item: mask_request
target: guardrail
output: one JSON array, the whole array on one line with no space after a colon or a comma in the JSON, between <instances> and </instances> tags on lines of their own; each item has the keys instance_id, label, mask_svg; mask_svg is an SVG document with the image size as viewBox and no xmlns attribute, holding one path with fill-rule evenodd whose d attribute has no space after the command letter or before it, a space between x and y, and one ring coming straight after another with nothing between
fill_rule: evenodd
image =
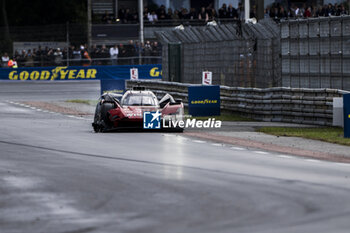
<instances>
[{"instance_id":1,"label":"guardrail","mask_svg":"<svg viewBox=\"0 0 350 233\"><path fill-rule=\"evenodd\" d=\"M349 92L333 89L315 89L279 87L262 89L256 88L247 88L220 86L221 98L221 110L229 112L235 112L257 120L307 124L331 126L333 119L333 97L342 97L342 95ZM186 105L188 102L188 86L198 86L198 84L191 84L170 82L149 80L126 80L126 89L131 88L136 85L141 85L152 91L159 96L169 93L175 98L181 98Z\"/></svg>"},{"instance_id":2,"label":"guardrail","mask_svg":"<svg viewBox=\"0 0 350 233\"><path fill-rule=\"evenodd\" d=\"M94 66L99 65L97 66L116 65L143 65L162 64L162 56L143 56L123 57L119 57L115 60L111 59L108 54L108 57L102 58L83 59L66 58L62 58L56 59L55 57L52 59L45 56L36 60L30 59L32 60L23 60L17 61L18 67L22 68L31 67L38 67L61 66ZM0 68L8 68L7 63L0 63Z\"/></svg>"}]
</instances>

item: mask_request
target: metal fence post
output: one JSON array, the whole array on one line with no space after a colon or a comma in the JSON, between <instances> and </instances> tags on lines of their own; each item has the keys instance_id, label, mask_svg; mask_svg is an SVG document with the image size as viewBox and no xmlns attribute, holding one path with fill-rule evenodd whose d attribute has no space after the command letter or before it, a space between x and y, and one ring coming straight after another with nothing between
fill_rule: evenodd
<instances>
[{"instance_id":1,"label":"metal fence post","mask_svg":"<svg viewBox=\"0 0 350 233\"><path fill-rule=\"evenodd\" d=\"M168 70L169 77L169 81L176 82L181 82L182 80L181 73L182 75L181 59L181 43L170 43L168 46L168 66L169 72Z\"/></svg>"},{"instance_id":2,"label":"metal fence post","mask_svg":"<svg viewBox=\"0 0 350 233\"><path fill-rule=\"evenodd\" d=\"M67 51L67 59L66 57L67 61L67 66L71 65L69 63L69 52L70 48L69 35L69 21L67 21L66 24L66 35Z\"/></svg>"}]
</instances>

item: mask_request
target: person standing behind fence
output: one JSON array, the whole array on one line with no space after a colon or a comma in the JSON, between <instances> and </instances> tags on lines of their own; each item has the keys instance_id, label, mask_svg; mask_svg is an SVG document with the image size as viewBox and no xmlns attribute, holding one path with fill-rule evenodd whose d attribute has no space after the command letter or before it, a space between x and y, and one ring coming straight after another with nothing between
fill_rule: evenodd
<instances>
[{"instance_id":1,"label":"person standing behind fence","mask_svg":"<svg viewBox=\"0 0 350 233\"><path fill-rule=\"evenodd\" d=\"M105 45L102 45L100 52L99 58L101 59L101 65L108 65L109 61L109 56L110 58L109 51Z\"/></svg>"},{"instance_id":2,"label":"person standing behind fence","mask_svg":"<svg viewBox=\"0 0 350 233\"><path fill-rule=\"evenodd\" d=\"M144 47L144 54L146 58L145 59L145 64L151 64L151 57L150 57L152 54L152 47L150 41L147 41Z\"/></svg>"},{"instance_id":3,"label":"person standing behind fence","mask_svg":"<svg viewBox=\"0 0 350 233\"><path fill-rule=\"evenodd\" d=\"M156 13L154 12L156 11L152 11L151 15L149 12L148 14L147 18L148 16L148 21L152 23L154 23L158 21L158 17Z\"/></svg>"},{"instance_id":4,"label":"person standing behind fence","mask_svg":"<svg viewBox=\"0 0 350 233\"><path fill-rule=\"evenodd\" d=\"M118 63L119 65L123 65L127 64L128 60L127 62L125 59L127 55L127 51L123 44L120 44L119 47L119 57L122 59L119 59Z\"/></svg>"},{"instance_id":5,"label":"person standing behind fence","mask_svg":"<svg viewBox=\"0 0 350 233\"><path fill-rule=\"evenodd\" d=\"M219 10L219 18L223 19L224 18L228 18L229 14L228 16L229 12L227 11L227 7L225 3L224 3L220 9Z\"/></svg>"},{"instance_id":6,"label":"person standing behind fence","mask_svg":"<svg viewBox=\"0 0 350 233\"><path fill-rule=\"evenodd\" d=\"M154 43L153 41L152 48L152 55L153 59L152 64L160 64L162 63L161 56L161 48L157 41L155 41Z\"/></svg>"},{"instance_id":7,"label":"person standing behind fence","mask_svg":"<svg viewBox=\"0 0 350 233\"><path fill-rule=\"evenodd\" d=\"M80 65L81 61L81 52L79 48L80 47L76 47L73 51L72 53L73 59L72 59L73 61L72 62L73 66L77 66Z\"/></svg>"},{"instance_id":8,"label":"person standing behind fence","mask_svg":"<svg viewBox=\"0 0 350 233\"><path fill-rule=\"evenodd\" d=\"M97 46L95 43L91 48L90 52L91 51L90 55L91 54L92 65L101 65L101 61L99 60L100 56L100 50Z\"/></svg>"},{"instance_id":9,"label":"person standing behind fence","mask_svg":"<svg viewBox=\"0 0 350 233\"><path fill-rule=\"evenodd\" d=\"M117 65L117 62L119 51L118 47L115 43L114 47L111 47L110 50L110 56L112 63L112 65Z\"/></svg>"},{"instance_id":10,"label":"person standing behind fence","mask_svg":"<svg viewBox=\"0 0 350 233\"><path fill-rule=\"evenodd\" d=\"M244 21L245 17L244 7L243 7L242 3L239 3L238 6L237 10L238 18L240 21Z\"/></svg>"},{"instance_id":11,"label":"person standing behind fence","mask_svg":"<svg viewBox=\"0 0 350 233\"><path fill-rule=\"evenodd\" d=\"M34 65L34 55L31 50L32 49L29 49L26 54L25 59L25 63L26 65L24 66L29 67L33 67Z\"/></svg>"},{"instance_id":12,"label":"person standing behind fence","mask_svg":"<svg viewBox=\"0 0 350 233\"><path fill-rule=\"evenodd\" d=\"M84 49L83 54L83 66L89 66L91 65L91 61L92 61L90 56L87 50L88 49Z\"/></svg>"},{"instance_id":13,"label":"person standing behind fence","mask_svg":"<svg viewBox=\"0 0 350 233\"><path fill-rule=\"evenodd\" d=\"M63 54L60 48L57 48L55 52L53 53L55 65L58 66L62 65Z\"/></svg>"},{"instance_id":14,"label":"person standing behind fence","mask_svg":"<svg viewBox=\"0 0 350 233\"><path fill-rule=\"evenodd\" d=\"M5 54L1 57L2 66L3 68L7 68L8 67L8 63L10 59L9 58L8 54L7 53L3 53Z\"/></svg>"},{"instance_id":15,"label":"person standing behind fence","mask_svg":"<svg viewBox=\"0 0 350 233\"><path fill-rule=\"evenodd\" d=\"M200 13L198 15L198 19L206 22L209 20L209 17L207 12L205 8L206 7L202 7Z\"/></svg>"},{"instance_id":16,"label":"person standing behind fence","mask_svg":"<svg viewBox=\"0 0 350 233\"><path fill-rule=\"evenodd\" d=\"M33 51L33 55L35 52L34 62L36 67L42 66L42 55L43 57L41 46L38 46L38 50L34 51L36 52Z\"/></svg>"},{"instance_id":17,"label":"person standing behind fence","mask_svg":"<svg viewBox=\"0 0 350 233\"><path fill-rule=\"evenodd\" d=\"M227 10L227 18L233 19L237 19L238 18L238 14L236 9L231 5L233 4L229 4L229 6Z\"/></svg>"},{"instance_id":18,"label":"person standing behind fence","mask_svg":"<svg viewBox=\"0 0 350 233\"><path fill-rule=\"evenodd\" d=\"M129 59L129 63L128 61L129 65L133 65L136 64L137 60L135 60L136 56L136 51L135 46L133 40L130 40L128 45L126 47L127 57L129 57L130 61Z\"/></svg>"},{"instance_id":19,"label":"person standing behind fence","mask_svg":"<svg viewBox=\"0 0 350 233\"><path fill-rule=\"evenodd\" d=\"M18 68L18 66L16 60L12 59L11 58L8 62L8 67L11 68Z\"/></svg>"}]
</instances>

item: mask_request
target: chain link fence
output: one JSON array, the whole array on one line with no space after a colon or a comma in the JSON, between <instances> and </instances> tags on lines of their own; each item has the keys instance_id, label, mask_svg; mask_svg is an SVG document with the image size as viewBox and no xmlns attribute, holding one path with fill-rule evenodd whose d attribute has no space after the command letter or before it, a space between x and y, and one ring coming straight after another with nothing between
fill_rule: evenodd
<instances>
[{"instance_id":1,"label":"chain link fence","mask_svg":"<svg viewBox=\"0 0 350 233\"><path fill-rule=\"evenodd\" d=\"M278 25L270 19L265 19L256 24L245 24L238 21L228 24L215 25L198 27L187 27L176 29L169 31L159 31L155 33L158 40L163 44L163 79L170 81L179 81L189 83L201 83L202 71L213 71L213 83L221 85L247 87L258 87L263 88L277 86L281 86L280 38L280 31ZM173 56L173 52L170 45L177 44L181 46L180 65L181 72L180 77L175 77L169 73L169 61L171 61Z\"/></svg>"},{"instance_id":2,"label":"chain link fence","mask_svg":"<svg viewBox=\"0 0 350 233\"><path fill-rule=\"evenodd\" d=\"M282 85L288 87L321 88L330 88L346 90L350 90L350 16L342 16L340 17L314 18L308 19L282 21L280 26L281 32L282 77Z\"/></svg>"}]
</instances>

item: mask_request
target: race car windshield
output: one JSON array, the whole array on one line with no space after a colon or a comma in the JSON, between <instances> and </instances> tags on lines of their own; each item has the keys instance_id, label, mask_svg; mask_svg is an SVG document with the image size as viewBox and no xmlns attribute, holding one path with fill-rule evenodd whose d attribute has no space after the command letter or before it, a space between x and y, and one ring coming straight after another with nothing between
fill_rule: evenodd
<instances>
[{"instance_id":1,"label":"race car windshield","mask_svg":"<svg viewBox=\"0 0 350 233\"><path fill-rule=\"evenodd\" d=\"M153 97L149 95L139 95L129 94L131 95L127 95L123 100L122 105L131 106L154 106L156 105L155 101Z\"/></svg>"}]
</instances>

